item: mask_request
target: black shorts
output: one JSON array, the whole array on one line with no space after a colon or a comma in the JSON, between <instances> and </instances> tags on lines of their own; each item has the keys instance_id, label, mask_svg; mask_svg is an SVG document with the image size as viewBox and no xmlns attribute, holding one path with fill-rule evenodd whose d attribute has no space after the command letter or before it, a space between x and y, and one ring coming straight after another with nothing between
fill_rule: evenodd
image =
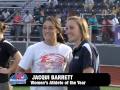
<instances>
[{"instance_id":1,"label":"black shorts","mask_svg":"<svg viewBox=\"0 0 120 90\"><path fill-rule=\"evenodd\" d=\"M94 35L98 35L99 33L99 31L97 30L92 30L92 34Z\"/></svg>"}]
</instances>

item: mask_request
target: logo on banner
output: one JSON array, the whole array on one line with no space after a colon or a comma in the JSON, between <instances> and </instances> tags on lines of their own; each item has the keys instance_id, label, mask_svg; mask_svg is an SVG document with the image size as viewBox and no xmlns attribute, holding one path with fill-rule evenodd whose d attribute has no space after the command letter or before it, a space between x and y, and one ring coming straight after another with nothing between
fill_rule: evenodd
<instances>
[{"instance_id":1,"label":"logo on banner","mask_svg":"<svg viewBox=\"0 0 120 90\"><path fill-rule=\"evenodd\" d=\"M11 85L20 84L26 84L26 81L28 78L26 74L19 72L17 73L16 73L11 76L10 75L10 80L9 81Z\"/></svg>"}]
</instances>

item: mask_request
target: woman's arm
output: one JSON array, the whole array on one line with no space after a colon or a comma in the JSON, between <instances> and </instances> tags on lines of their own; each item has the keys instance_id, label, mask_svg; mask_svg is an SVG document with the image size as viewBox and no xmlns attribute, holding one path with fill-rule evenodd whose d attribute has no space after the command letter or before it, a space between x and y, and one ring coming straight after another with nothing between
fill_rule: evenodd
<instances>
[{"instance_id":1,"label":"woman's arm","mask_svg":"<svg viewBox=\"0 0 120 90\"><path fill-rule=\"evenodd\" d=\"M19 52L15 52L17 53L13 56L14 60L13 64L11 66L8 70L11 72L9 73L13 73L17 71L16 70L18 66L18 64L22 58L22 56L20 52L18 51Z\"/></svg>"},{"instance_id":2,"label":"woman's arm","mask_svg":"<svg viewBox=\"0 0 120 90\"><path fill-rule=\"evenodd\" d=\"M94 73L94 69L92 67L88 67L88 68L83 69L83 73Z\"/></svg>"},{"instance_id":3,"label":"woman's arm","mask_svg":"<svg viewBox=\"0 0 120 90\"><path fill-rule=\"evenodd\" d=\"M18 64L22 57L21 53L18 51L14 54L13 59L14 57L14 61L13 64L9 67L11 68L6 68L0 67L0 73L5 74L10 74L15 72L18 66Z\"/></svg>"}]
</instances>

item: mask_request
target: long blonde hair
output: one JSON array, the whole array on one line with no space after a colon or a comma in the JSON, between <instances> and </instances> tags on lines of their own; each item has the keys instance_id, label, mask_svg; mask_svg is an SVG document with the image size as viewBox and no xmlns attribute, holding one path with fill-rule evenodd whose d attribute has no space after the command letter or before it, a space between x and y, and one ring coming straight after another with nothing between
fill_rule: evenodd
<instances>
[{"instance_id":1,"label":"long blonde hair","mask_svg":"<svg viewBox=\"0 0 120 90\"><path fill-rule=\"evenodd\" d=\"M76 16L71 16L70 18L69 16L67 20L69 20L67 21L71 20L75 21L78 25L82 36L82 40L90 40L90 34L89 33L87 21L83 18Z\"/></svg>"}]
</instances>

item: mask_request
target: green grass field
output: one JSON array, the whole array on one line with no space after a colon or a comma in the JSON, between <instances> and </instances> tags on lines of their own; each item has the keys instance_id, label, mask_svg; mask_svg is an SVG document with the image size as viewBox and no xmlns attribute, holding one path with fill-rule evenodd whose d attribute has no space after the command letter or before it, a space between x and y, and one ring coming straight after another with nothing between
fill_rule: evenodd
<instances>
[{"instance_id":1,"label":"green grass field","mask_svg":"<svg viewBox=\"0 0 120 90\"><path fill-rule=\"evenodd\" d=\"M101 90L120 90L120 88L114 87L101 87ZM14 89L12 90L29 90L29 87L14 87Z\"/></svg>"}]
</instances>

